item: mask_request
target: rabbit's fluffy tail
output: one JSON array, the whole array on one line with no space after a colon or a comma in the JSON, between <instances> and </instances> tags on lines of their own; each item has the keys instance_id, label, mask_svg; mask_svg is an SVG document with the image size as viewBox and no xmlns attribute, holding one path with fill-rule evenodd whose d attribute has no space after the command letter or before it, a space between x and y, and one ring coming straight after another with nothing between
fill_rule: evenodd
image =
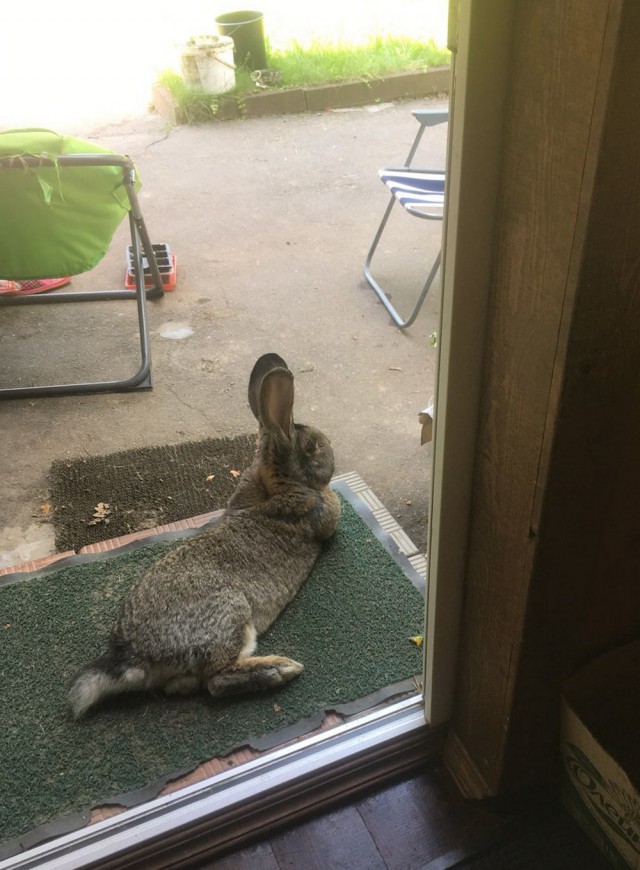
<instances>
[{"instance_id":1,"label":"rabbit's fluffy tail","mask_svg":"<svg viewBox=\"0 0 640 870\"><path fill-rule=\"evenodd\" d=\"M68 702L74 719L78 719L86 713L88 709L107 696L144 689L147 681L147 675L143 668L135 665L129 665L116 661L111 652L103 655L77 673L72 680L68 693Z\"/></svg>"}]
</instances>

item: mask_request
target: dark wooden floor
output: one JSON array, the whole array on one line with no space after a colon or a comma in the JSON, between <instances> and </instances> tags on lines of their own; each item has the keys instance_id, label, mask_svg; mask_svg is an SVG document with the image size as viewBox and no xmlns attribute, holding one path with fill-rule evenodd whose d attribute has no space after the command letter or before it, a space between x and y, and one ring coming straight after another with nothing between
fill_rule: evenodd
<instances>
[{"instance_id":1,"label":"dark wooden floor","mask_svg":"<svg viewBox=\"0 0 640 870\"><path fill-rule=\"evenodd\" d=\"M610 866L585 837L572 820L555 801L536 798L502 803L463 801L437 762L422 772L367 795L354 802L282 831L267 839L200 866L201 870L336 870L445 870L454 867L464 870L610 870Z\"/></svg>"}]
</instances>

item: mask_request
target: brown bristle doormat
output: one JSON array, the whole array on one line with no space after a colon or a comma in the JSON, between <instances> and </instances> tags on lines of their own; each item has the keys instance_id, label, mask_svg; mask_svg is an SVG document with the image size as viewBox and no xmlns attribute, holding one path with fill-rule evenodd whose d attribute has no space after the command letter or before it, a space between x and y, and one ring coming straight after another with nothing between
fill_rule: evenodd
<instances>
[{"instance_id":1,"label":"brown bristle doormat","mask_svg":"<svg viewBox=\"0 0 640 870\"><path fill-rule=\"evenodd\" d=\"M246 434L231 438L218 438L172 445L133 449L102 456L55 461L50 469L50 498L53 510L56 549L60 552L78 550L87 545L186 519L223 508L236 487L238 474L251 463L256 443L256 434Z\"/></svg>"}]
</instances>

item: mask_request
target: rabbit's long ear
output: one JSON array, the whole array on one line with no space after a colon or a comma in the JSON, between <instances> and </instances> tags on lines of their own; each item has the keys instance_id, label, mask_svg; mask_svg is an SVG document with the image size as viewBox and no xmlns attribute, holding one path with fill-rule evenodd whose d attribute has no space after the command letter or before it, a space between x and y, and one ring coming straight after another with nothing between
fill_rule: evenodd
<instances>
[{"instance_id":1,"label":"rabbit's long ear","mask_svg":"<svg viewBox=\"0 0 640 870\"><path fill-rule=\"evenodd\" d=\"M293 374L287 369L279 368L270 371L262 378L259 400L259 413L258 418L262 426L267 430L277 428L288 438L291 438L293 426L294 380Z\"/></svg>"},{"instance_id":2,"label":"rabbit's long ear","mask_svg":"<svg viewBox=\"0 0 640 870\"><path fill-rule=\"evenodd\" d=\"M248 399L250 407L255 417L260 420L260 394L262 382L266 374L275 369L282 369L289 370L286 362L278 355L274 353L267 353L260 357L255 364L250 376L248 391Z\"/></svg>"}]
</instances>

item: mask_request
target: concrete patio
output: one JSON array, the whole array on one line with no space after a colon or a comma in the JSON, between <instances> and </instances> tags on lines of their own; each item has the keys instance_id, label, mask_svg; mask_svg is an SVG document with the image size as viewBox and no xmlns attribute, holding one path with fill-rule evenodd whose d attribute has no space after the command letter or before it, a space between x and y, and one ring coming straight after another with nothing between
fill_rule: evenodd
<instances>
[{"instance_id":1,"label":"concrete patio","mask_svg":"<svg viewBox=\"0 0 640 870\"><path fill-rule=\"evenodd\" d=\"M48 470L55 459L104 454L136 446L159 445L255 431L246 399L246 382L253 363L262 352L278 351L296 375L297 420L318 425L332 437L338 473L353 471L362 477L421 550L426 548L431 446L421 446L418 413L433 395L436 355L429 338L438 328L439 302L437 289L427 299L417 322L404 333L396 328L362 277L364 259L388 198L376 174L380 165L402 165L417 128L410 109L425 106L424 99L329 111L222 122L204 126L167 128L159 115L149 115L98 129L69 131L133 157L142 179L141 203L152 241L168 243L179 259L177 288L149 306L154 389L146 392L4 401L0 408L5 447L0 492L0 568L48 555L54 550L48 493ZM126 302L2 309L1 386L119 375L135 367L135 306ZM439 243L440 225L412 220L398 209L380 254L379 272L394 282L394 303L403 311L403 295L415 292ZM74 286L122 286L127 238L122 227L104 261L93 273L74 279ZM442 168L445 158L446 126L439 126L426 134L417 164Z\"/></svg>"}]
</instances>

